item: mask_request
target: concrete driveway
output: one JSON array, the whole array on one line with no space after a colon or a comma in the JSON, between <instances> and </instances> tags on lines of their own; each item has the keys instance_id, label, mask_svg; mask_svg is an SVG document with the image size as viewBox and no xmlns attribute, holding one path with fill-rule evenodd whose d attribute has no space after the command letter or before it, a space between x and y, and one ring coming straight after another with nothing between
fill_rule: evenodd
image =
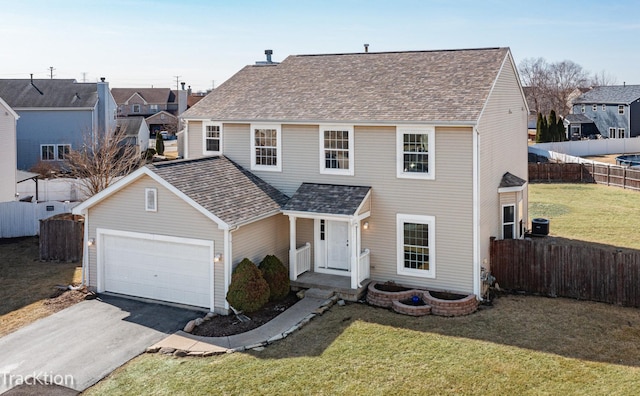
<instances>
[{"instance_id":1,"label":"concrete driveway","mask_svg":"<svg viewBox=\"0 0 640 396\"><path fill-rule=\"evenodd\" d=\"M120 366L141 353L148 347L184 326L189 320L202 316L202 312L110 296L100 296L99 299L82 302L22 328L0 339L0 394L16 386L10 393L24 389L25 385L32 384L38 389L44 381L81 391L94 384Z\"/></svg>"}]
</instances>

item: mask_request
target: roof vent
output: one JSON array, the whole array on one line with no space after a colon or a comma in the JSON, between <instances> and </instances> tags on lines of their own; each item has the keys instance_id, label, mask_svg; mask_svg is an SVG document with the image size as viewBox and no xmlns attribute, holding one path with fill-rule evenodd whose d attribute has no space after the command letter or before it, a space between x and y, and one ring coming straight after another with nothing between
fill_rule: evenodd
<instances>
[{"instance_id":1,"label":"roof vent","mask_svg":"<svg viewBox=\"0 0 640 396\"><path fill-rule=\"evenodd\" d=\"M368 53L369 44L364 44L364 52L367 53Z\"/></svg>"},{"instance_id":2,"label":"roof vent","mask_svg":"<svg viewBox=\"0 0 640 396\"><path fill-rule=\"evenodd\" d=\"M272 59L273 50L269 49L268 49L264 52L266 56L266 61L258 61L257 60L256 65L274 65L279 63L277 62L273 62Z\"/></svg>"}]
</instances>

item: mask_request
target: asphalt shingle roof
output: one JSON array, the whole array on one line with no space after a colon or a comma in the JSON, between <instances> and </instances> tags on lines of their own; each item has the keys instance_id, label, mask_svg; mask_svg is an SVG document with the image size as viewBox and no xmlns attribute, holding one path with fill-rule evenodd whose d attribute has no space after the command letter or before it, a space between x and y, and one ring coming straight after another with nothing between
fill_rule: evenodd
<instances>
[{"instance_id":1,"label":"asphalt shingle roof","mask_svg":"<svg viewBox=\"0 0 640 396\"><path fill-rule=\"evenodd\" d=\"M30 79L0 79L0 96L13 108L36 108L40 107L63 108L85 108L94 107L98 100L97 87L97 83L79 83L72 79L34 79L32 84Z\"/></svg>"},{"instance_id":2,"label":"asphalt shingle roof","mask_svg":"<svg viewBox=\"0 0 640 396\"><path fill-rule=\"evenodd\" d=\"M303 183L296 191L282 210L291 211L329 214L346 215L355 215L358 208L372 187L365 186L357 186L325 184Z\"/></svg>"},{"instance_id":3,"label":"asphalt shingle roof","mask_svg":"<svg viewBox=\"0 0 640 396\"><path fill-rule=\"evenodd\" d=\"M593 123L594 121L583 114L569 114L565 116L565 119L570 123L578 124L587 123Z\"/></svg>"},{"instance_id":4,"label":"asphalt shingle roof","mask_svg":"<svg viewBox=\"0 0 640 396\"><path fill-rule=\"evenodd\" d=\"M501 180L501 182L499 186L500 188L517 187L524 186L522 185L526 184L526 180L525 180L514 175L508 172L506 172L503 176Z\"/></svg>"},{"instance_id":5,"label":"asphalt shingle roof","mask_svg":"<svg viewBox=\"0 0 640 396\"><path fill-rule=\"evenodd\" d=\"M509 48L486 48L481 49L371 53L290 56L278 64L246 66L240 71L184 113L183 118L204 118L226 121L267 120L290 121L380 121L384 122L413 121L453 121L476 122L508 52Z\"/></svg>"},{"instance_id":6,"label":"asphalt shingle roof","mask_svg":"<svg viewBox=\"0 0 640 396\"><path fill-rule=\"evenodd\" d=\"M255 218L277 211L288 201L288 197L264 181L230 160L221 156L219 157L208 157L194 160L176 161L146 165L148 168L230 226L237 225Z\"/></svg>"},{"instance_id":7,"label":"asphalt shingle roof","mask_svg":"<svg viewBox=\"0 0 640 396\"><path fill-rule=\"evenodd\" d=\"M175 95L170 88L112 88L111 93L114 98L115 102L119 105L124 103L136 93L138 93L147 103L154 104L163 104L175 102Z\"/></svg>"},{"instance_id":8,"label":"asphalt shingle roof","mask_svg":"<svg viewBox=\"0 0 640 396\"><path fill-rule=\"evenodd\" d=\"M146 121L141 115L137 117L117 118L116 122L117 122L118 131L123 130L126 136L137 136L140 130L141 124Z\"/></svg>"},{"instance_id":9,"label":"asphalt shingle roof","mask_svg":"<svg viewBox=\"0 0 640 396\"><path fill-rule=\"evenodd\" d=\"M604 86L596 87L577 98L574 102L574 104L598 104L602 103L609 104L628 104L640 98L640 85L624 85L620 86Z\"/></svg>"}]
</instances>

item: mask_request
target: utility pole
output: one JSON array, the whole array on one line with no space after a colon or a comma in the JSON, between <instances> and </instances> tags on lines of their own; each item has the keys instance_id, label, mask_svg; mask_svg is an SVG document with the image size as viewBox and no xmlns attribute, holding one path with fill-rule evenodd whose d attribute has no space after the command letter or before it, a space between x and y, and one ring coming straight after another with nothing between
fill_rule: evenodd
<instances>
[{"instance_id":1,"label":"utility pole","mask_svg":"<svg viewBox=\"0 0 640 396\"><path fill-rule=\"evenodd\" d=\"M55 69L52 65L50 68L49 66L50 74L50 79L53 79L53 72Z\"/></svg>"},{"instance_id":2,"label":"utility pole","mask_svg":"<svg viewBox=\"0 0 640 396\"><path fill-rule=\"evenodd\" d=\"M176 90L179 90L179 80L181 76L174 76L176 79Z\"/></svg>"},{"instance_id":3,"label":"utility pole","mask_svg":"<svg viewBox=\"0 0 640 396\"><path fill-rule=\"evenodd\" d=\"M82 82L85 83L86 81L87 72L82 72Z\"/></svg>"}]
</instances>

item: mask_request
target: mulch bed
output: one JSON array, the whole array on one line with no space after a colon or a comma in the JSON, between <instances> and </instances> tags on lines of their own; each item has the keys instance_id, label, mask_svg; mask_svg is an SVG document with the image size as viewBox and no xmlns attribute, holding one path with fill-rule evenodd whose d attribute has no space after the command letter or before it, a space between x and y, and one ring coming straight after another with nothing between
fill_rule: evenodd
<instances>
[{"instance_id":1,"label":"mulch bed","mask_svg":"<svg viewBox=\"0 0 640 396\"><path fill-rule=\"evenodd\" d=\"M60 311L75 304L84 300L89 299L95 298L95 294L87 291L86 288L84 288L77 290L56 290L48 300L44 300L43 304L54 312Z\"/></svg>"},{"instance_id":2,"label":"mulch bed","mask_svg":"<svg viewBox=\"0 0 640 396\"><path fill-rule=\"evenodd\" d=\"M274 302L269 302L259 310L255 312L244 314L252 320L245 322L241 322L234 314L226 315L218 315L198 326L193 330L192 334L200 336L215 337L229 336L242 333L256 328L268 322L296 303L298 299L295 293L291 292L287 297L280 301Z\"/></svg>"}]
</instances>

